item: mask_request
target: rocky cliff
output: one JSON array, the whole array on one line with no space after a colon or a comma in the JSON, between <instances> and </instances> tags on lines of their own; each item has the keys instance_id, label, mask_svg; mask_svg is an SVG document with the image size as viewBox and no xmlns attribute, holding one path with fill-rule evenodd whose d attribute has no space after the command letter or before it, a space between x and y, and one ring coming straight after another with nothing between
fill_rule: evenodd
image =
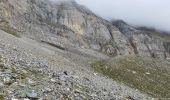
<instances>
[{"instance_id":1,"label":"rocky cliff","mask_svg":"<svg viewBox=\"0 0 170 100\"><path fill-rule=\"evenodd\" d=\"M6 21L10 26L11 27L17 30L20 35L29 37L30 38L41 41L44 41L67 47L73 47L90 48L95 50L100 51L106 52L112 55L124 55L129 53L130 51L132 55L134 53L130 50L132 49L127 42L127 41L124 35L114 26L109 22L101 18L96 16L96 15L86 8L79 5L76 2L68 0L56 3L53 3L47 0L11 0L5 1L7 0L1 0L1 8L0 6L1 12L1 22Z\"/></svg>"},{"instance_id":2,"label":"rocky cliff","mask_svg":"<svg viewBox=\"0 0 170 100\"><path fill-rule=\"evenodd\" d=\"M138 28L131 26L124 22L120 20L116 21L113 21L112 24L118 27L122 34L124 34L126 38L133 48L134 53L141 56L149 56L154 58L158 58L167 59L169 58L169 49L168 43L169 45L169 39L170 35L164 33L160 31L152 30L154 29L144 28L145 27Z\"/></svg>"},{"instance_id":3,"label":"rocky cliff","mask_svg":"<svg viewBox=\"0 0 170 100\"><path fill-rule=\"evenodd\" d=\"M169 56L169 54L167 51L163 41L157 39L147 32L138 30L130 26L125 23L118 21L113 25L109 22L97 16L92 12L86 8L77 4L74 0L67 0L55 2L46 0L1 0L0 7L1 11L0 13L1 25L4 21L9 24L10 28L17 30L18 34L40 41L50 42L51 43L69 48L73 47L88 48L95 50L104 52L110 55L132 55L136 54L145 56L149 55L153 57L165 58Z\"/></svg>"},{"instance_id":4,"label":"rocky cliff","mask_svg":"<svg viewBox=\"0 0 170 100\"><path fill-rule=\"evenodd\" d=\"M8 23L8 27L19 34L36 40L55 44L67 48L75 47L86 48L91 48L91 49L104 52L110 55L132 55L136 54L145 56L149 55L153 57L166 58L170 55L167 51L163 41L157 39L147 32L138 30L130 26L125 23L118 21L113 25L109 22L97 16L92 12L86 8L77 4L74 0L66 0L62 1L54 2L47 0L1 0L0 5L1 10L0 15L1 25L5 22Z\"/></svg>"}]
</instances>

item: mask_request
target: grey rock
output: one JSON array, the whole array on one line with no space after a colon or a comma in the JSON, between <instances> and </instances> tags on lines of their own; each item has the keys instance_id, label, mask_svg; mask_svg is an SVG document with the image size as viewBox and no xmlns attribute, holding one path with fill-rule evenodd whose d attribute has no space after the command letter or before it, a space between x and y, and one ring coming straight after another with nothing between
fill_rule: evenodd
<instances>
[{"instance_id":1,"label":"grey rock","mask_svg":"<svg viewBox=\"0 0 170 100\"><path fill-rule=\"evenodd\" d=\"M4 85L0 80L0 88L3 88L4 86Z\"/></svg>"},{"instance_id":2,"label":"grey rock","mask_svg":"<svg viewBox=\"0 0 170 100\"><path fill-rule=\"evenodd\" d=\"M50 79L51 82L56 83L57 81L56 80L52 78L53 79Z\"/></svg>"},{"instance_id":3,"label":"grey rock","mask_svg":"<svg viewBox=\"0 0 170 100\"><path fill-rule=\"evenodd\" d=\"M119 21L114 21L113 24L114 25L119 28L120 32L124 35L127 40L128 44L130 44L129 47L133 52L134 53L129 52L131 56L133 54L142 56L156 58L163 59L167 59L170 55L170 53L168 51L169 45L164 45L167 44L167 40L163 38L161 40L161 35L163 35L163 34L168 37L170 37L170 35L164 33L160 31L149 29L141 28L137 28L130 25L121 20L117 20Z\"/></svg>"},{"instance_id":4,"label":"grey rock","mask_svg":"<svg viewBox=\"0 0 170 100\"><path fill-rule=\"evenodd\" d=\"M36 82L31 79L27 79L29 80L27 81L29 85L36 85Z\"/></svg>"},{"instance_id":5,"label":"grey rock","mask_svg":"<svg viewBox=\"0 0 170 100\"><path fill-rule=\"evenodd\" d=\"M66 71L62 72L66 75L68 75L68 72Z\"/></svg>"},{"instance_id":6,"label":"grey rock","mask_svg":"<svg viewBox=\"0 0 170 100\"><path fill-rule=\"evenodd\" d=\"M3 79L4 84L9 85L13 83L15 81L9 76L5 76Z\"/></svg>"},{"instance_id":7,"label":"grey rock","mask_svg":"<svg viewBox=\"0 0 170 100\"><path fill-rule=\"evenodd\" d=\"M46 87L45 86L44 91L46 93L54 91L53 90L53 89Z\"/></svg>"},{"instance_id":8,"label":"grey rock","mask_svg":"<svg viewBox=\"0 0 170 100\"><path fill-rule=\"evenodd\" d=\"M34 99L34 98L38 98L38 95L36 91L34 90L30 90L32 91L27 92L27 97Z\"/></svg>"}]
</instances>

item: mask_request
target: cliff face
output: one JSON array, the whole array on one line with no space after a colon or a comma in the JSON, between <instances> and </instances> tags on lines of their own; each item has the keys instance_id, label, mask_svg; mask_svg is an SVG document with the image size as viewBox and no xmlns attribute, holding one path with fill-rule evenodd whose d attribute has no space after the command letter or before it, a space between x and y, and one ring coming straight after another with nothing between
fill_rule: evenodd
<instances>
[{"instance_id":1,"label":"cliff face","mask_svg":"<svg viewBox=\"0 0 170 100\"><path fill-rule=\"evenodd\" d=\"M118 56L119 55L139 55L156 57L163 58L167 58L169 55L163 41L156 38L144 31L141 31L131 27L126 24L122 23L114 24L114 25L107 21L97 16L92 12L86 8L77 4L74 0L67 0L55 2L56 3L46 0L0 0L0 22L1 26L4 26L4 21L6 27L11 29L21 35L21 36L25 36L36 40L42 42L50 43L61 46L64 48L70 48L74 47L81 48L89 48L95 50L104 52L110 55Z\"/></svg>"},{"instance_id":2,"label":"cliff face","mask_svg":"<svg viewBox=\"0 0 170 100\"><path fill-rule=\"evenodd\" d=\"M170 35L164 33L159 31L154 30L147 28L149 29L143 28L136 28L132 26L131 26L124 22L120 20L112 22L112 24L119 28L119 29L121 32L126 38L133 48L134 53L141 56L147 56L151 57L156 58L168 59L169 57L169 39Z\"/></svg>"},{"instance_id":3,"label":"cliff face","mask_svg":"<svg viewBox=\"0 0 170 100\"><path fill-rule=\"evenodd\" d=\"M10 0L8 1L1 1L1 5L0 9L2 9L1 15L1 19L7 20L11 27L18 30L18 32L22 34L21 35L29 37L37 40L50 42L58 45L76 47L91 48L95 50L106 52L113 55L126 54L126 53L131 51L127 45L126 39L125 38L117 28L110 23L103 19L97 16L89 10L77 4L76 2L67 0L61 2L55 3L45 0ZM5 10L3 7L4 5L6 8Z\"/></svg>"}]
</instances>

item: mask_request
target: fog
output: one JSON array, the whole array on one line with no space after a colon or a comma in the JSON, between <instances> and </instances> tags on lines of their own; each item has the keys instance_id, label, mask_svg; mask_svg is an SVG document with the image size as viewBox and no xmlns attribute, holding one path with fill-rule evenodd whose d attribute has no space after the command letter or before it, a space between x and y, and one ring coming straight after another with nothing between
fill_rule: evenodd
<instances>
[{"instance_id":1,"label":"fog","mask_svg":"<svg viewBox=\"0 0 170 100\"><path fill-rule=\"evenodd\" d=\"M76 0L79 4L84 5L90 9L95 13L100 16L108 20L117 19L121 19L129 23L130 24L140 26L144 26L151 27L159 29L166 31L170 31L170 0Z\"/></svg>"}]
</instances>

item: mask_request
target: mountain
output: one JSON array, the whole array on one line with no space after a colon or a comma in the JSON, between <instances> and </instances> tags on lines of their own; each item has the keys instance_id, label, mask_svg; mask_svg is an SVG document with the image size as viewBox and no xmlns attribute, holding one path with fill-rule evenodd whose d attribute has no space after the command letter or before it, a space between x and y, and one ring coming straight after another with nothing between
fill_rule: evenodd
<instances>
[{"instance_id":1,"label":"mountain","mask_svg":"<svg viewBox=\"0 0 170 100\"><path fill-rule=\"evenodd\" d=\"M157 39L148 34L149 32L144 31L140 31L120 21L115 22L116 25L113 25L109 22L101 18L96 16L96 15L86 8L77 4L74 0L70 0L60 1L56 4L47 0L43 0L37 1L33 0L27 1L26 0L22 1L14 1L8 1L10 2L2 1L1 8L2 10L1 15L1 22L5 21L11 27L21 33L21 35L40 41L48 42L59 45L67 45L68 48L73 47L77 47L90 48L94 50L105 52L111 55L129 55L140 54L145 56L148 55L161 58L165 58L169 57L169 54L164 46L164 44L161 40ZM134 41L138 42L137 45Z\"/></svg>"},{"instance_id":2,"label":"mountain","mask_svg":"<svg viewBox=\"0 0 170 100\"><path fill-rule=\"evenodd\" d=\"M163 32L154 30L147 28L142 27L138 28L131 26L124 22L120 20L116 21L112 21L113 25L117 26L121 32L121 33L125 35L127 39L130 43L134 50L135 54L142 56L152 56L150 57L156 58L169 59L170 55L169 57L169 39L170 35L166 34Z\"/></svg>"},{"instance_id":3,"label":"mountain","mask_svg":"<svg viewBox=\"0 0 170 100\"><path fill-rule=\"evenodd\" d=\"M0 99L3 99L15 97L20 99L24 98L35 99L39 98L56 99L68 99L75 100L88 99L92 100L107 99L113 99L117 98L121 99L125 98L130 99L138 99L149 98L150 96L134 89L130 87L107 78L100 74L90 67L92 63L98 60L106 60L113 57L136 56L155 58L167 61L170 56L170 42L168 39L168 34L165 38L161 32L151 30L147 30L143 28L138 28L131 26L121 20L110 22L98 16L87 8L78 4L73 0L58 0L55 2L52 0L0 0L0 68L0 72L7 73L7 75L0 73L0 89L2 86L2 94L0 91Z\"/></svg>"}]
</instances>

